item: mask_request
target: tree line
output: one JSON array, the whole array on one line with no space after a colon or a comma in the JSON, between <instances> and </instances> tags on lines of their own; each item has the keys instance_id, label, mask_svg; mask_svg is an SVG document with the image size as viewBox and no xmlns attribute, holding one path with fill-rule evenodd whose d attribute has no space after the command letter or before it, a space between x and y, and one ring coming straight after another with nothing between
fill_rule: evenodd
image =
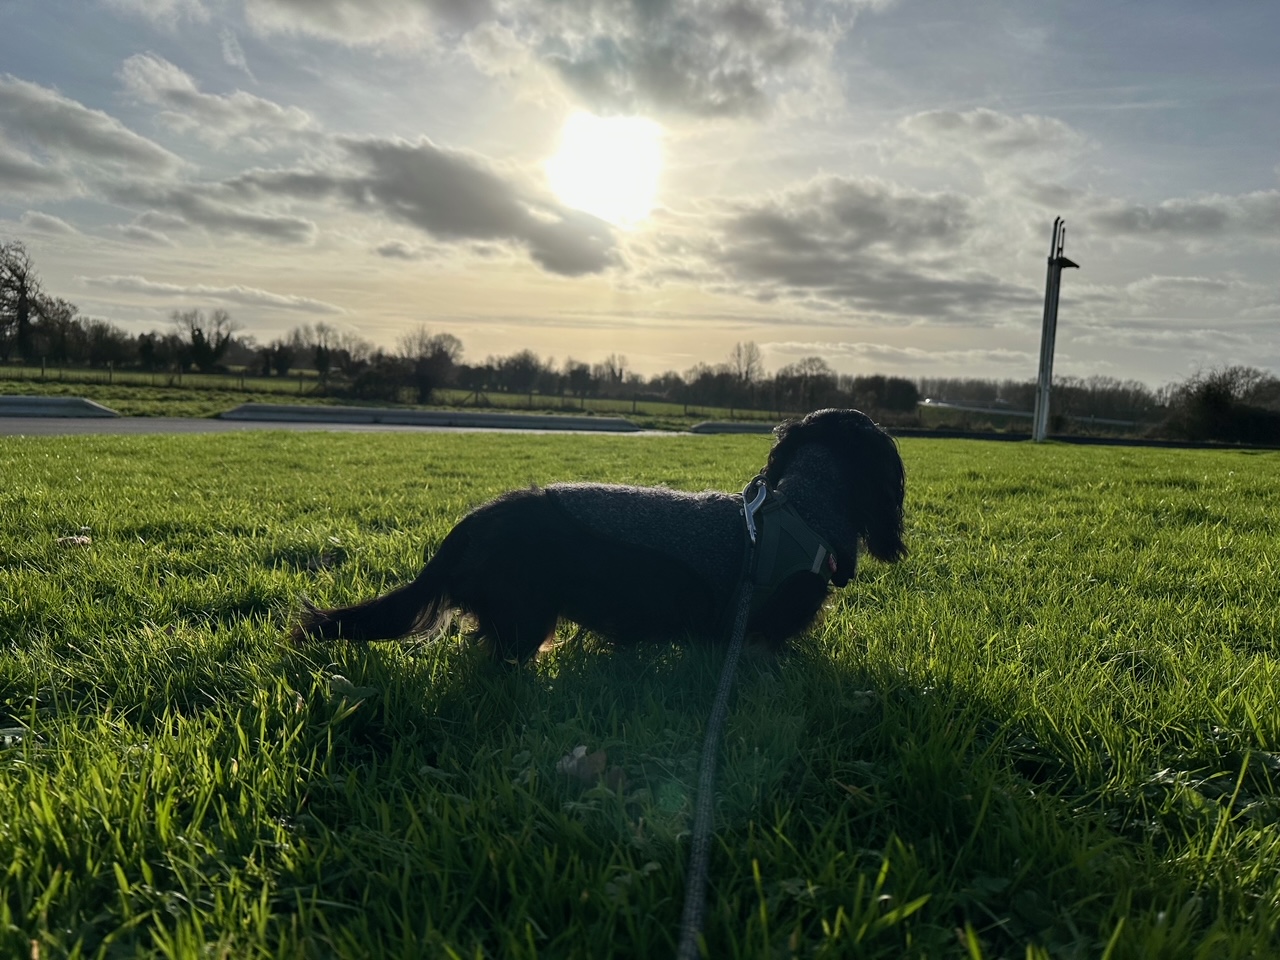
<instances>
[{"instance_id":1,"label":"tree line","mask_svg":"<svg viewBox=\"0 0 1280 960\"><path fill-rule=\"evenodd\" d=\"M25 247L19 241L0 244L0 361L151 371L248 372L264 376L287 376L302 369L313 372L321 392L365 400L430 402L438 389L457 388L479 397L494 392L585 400L592 398L661 399L705 406L794 410L846 403L880 411L912 412L920 398L917 386L909 379L876 375L853 377L836 373L821 356L806 357L766 376L757 344L739 342L721 364L700 363L682 373L672 370L648 378L632 370L625 356L616 353L594 363L568 356L561 364L526 349L472 363L463 362L463 343L454 335L421 327L400 337L394 349L386 350L357 335L320 323L299 325L281 337L264 344L243 333L226 310L174 310L168 329L133 335L104 320L80 315L75 305L45 292Z\"/></svg>"},{"instance_id":2,"label":"tree line","mask_svg":"<svg viewBox=\"0 0 1280 960\"><path fill-rule=\"evenodd\" d=\"M82 316L73 303L45 292L25 246L15 241L0 244L0 361L164 372L235 372L282 377L305 370L314 377L317 393L368 401L429 403L442 388L459 389L481 404L488 393L507 393L558 399L560 405L596 398L669 401L694 406L796 412L831 406L855 406L901 426L916 422L921 399L982 408L992 412L1033 410L1036 382L971 378L919 378L839 374L820 356L805 357L767 374L758 345L749 341L735 344L723 361L645 377L631 368L625 356L615 353L593 363L570 356L559 362L526 349L468 364L460 338L422 326L401 336L393 349L384 349L359 336L323 323L302 324L266 344L244 333L226 310L174 310L167 329L132 335L105 320ZM1056 378L1052 394L1054 429L1063 430L1069 420L1153 426L1165 434L1200 439L1280 442L1280 380L1265 371L1237 366L1210 371L1155 390L1140 382L1099 376Z\"/></svg>"}]
</instances>

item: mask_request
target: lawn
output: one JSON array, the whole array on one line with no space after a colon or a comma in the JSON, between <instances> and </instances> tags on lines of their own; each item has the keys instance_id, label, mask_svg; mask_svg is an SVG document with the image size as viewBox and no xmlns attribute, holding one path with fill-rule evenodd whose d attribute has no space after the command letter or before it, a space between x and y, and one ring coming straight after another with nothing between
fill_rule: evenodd
<instances>
[{"instance_id":1,"label":"lawn","mask_svg":"<svg viewBox=\"0 0 1280 960\"><path fill-rule=\"evenodd\" d=\"M0 395L78 396L99 402L125 416L200 417L215 416L245 402L272 403L393 405L386 401L365 402L315 393L318 382L311 371L288 378L224 374L174 374L86 369L50 370L42 377L39 368L0 366ZM490 392L478 396L462 389L442 388L433 393L431 408L502 411L514 410L581 415L624 416L645 429L684 430L703 420L755 420L775 423L781 414L769 409L728 408L654 400ZM412 390L401 390L401 400L412 397ZM415 403L401 406L424 408Z\"/></svg>"},{"instance_id":2,"label":"lawn","mask_svg":"<svg viewBox=\"0 0 1280 960\"><path fill-rule=\"evenodd\" d=\"M581 636L524 671L487 665L456 635L395 645L289 647L283 639L299 597L346 603L406 579L467 508L510 486L583 478L737 490L762 463L769 441L762 436L254 435L0 439L0 863L4 863L0 956L643 957L671 955L677 935L698 753L721 662L716 652L662 645L621 651ZM1280 546L1280 454L907 440L909 560L893 567L870 563L781 661L745 660L736 683L721 766L706 938L710 957L1260 958L1280 955ZM560 762L581 745L598 760L591 774L566 776Z\"/></svg>"}]
</instances>

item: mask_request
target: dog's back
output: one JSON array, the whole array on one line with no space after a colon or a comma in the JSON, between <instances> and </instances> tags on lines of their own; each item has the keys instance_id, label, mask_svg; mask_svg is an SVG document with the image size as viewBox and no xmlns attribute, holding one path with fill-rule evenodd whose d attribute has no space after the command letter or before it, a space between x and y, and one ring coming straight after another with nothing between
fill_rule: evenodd
<instances>
[{"instance_id":1,"label":"dog's back","mask_svg":"<svg viewBox=\"0 0 1280 960\"><path fill-rule=\"evenodd\" d=\"M500 659L528 659L548 638L561 617L624 642L691 634L714 637L720 629L729 588L742 554L734 552L734 499L720 495L687 495L665 490L602 485L574 484L509 492L469 513L448 535L415 580L384 595L350 607L323 610L307 607L293 637L363 641L395 638L435 628L448 610L457 608L475 617L477 637ZM689 543L665 543L654 518L664 514L670 532L673 508L685 522L674 526ZM712 564L727 552L731 567L727 577L709 577ZM679 552L692 543L708 562L693 563ZM720 514L727 510L731 522L727 530Z\"/></svg>"}]
</instances>

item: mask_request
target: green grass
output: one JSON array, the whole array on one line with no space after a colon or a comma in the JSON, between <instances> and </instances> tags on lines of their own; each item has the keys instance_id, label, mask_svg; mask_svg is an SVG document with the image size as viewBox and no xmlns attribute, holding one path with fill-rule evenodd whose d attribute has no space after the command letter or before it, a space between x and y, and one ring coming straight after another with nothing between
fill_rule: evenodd
<instances>
[{"instance_id":1,"label":"green grass","mask_svg":"<svg viewBox=\"0 0 1280 960\"><path fill-rule=\"evenodd\" d=\"M244 402L348 404L356 401L316 394L317 380L313 370L289 378L188 373L179 377L173 374L89 369L48 370L42 378L39 368L0 367L0 395L82 396L108 406L125 416L212 417ZM530 410L542 413L555 413L622 416L647 429L684 430L703 420L757 420L774 423L783 416L777 410L726 408L662 401L591 397L584 400L570 396L486 393L479 405L474 394L458 389L437 389L431 407L488 410ZM389 403L382 401L371 405L385 406Z\"/></svg>"},{"instance_id":2,"label":"green grass","mask_svg":"<svg viewBox=\"0 0 1280 960\"><path fill-rule=\"evenodd\" d=\"M50 377L44 380L14 377L11 370L4 370L0 375L0 395L22 395L83 397L105 405L125 416L190 417L212 417L245 402L279 403L284 402L309 403L321 402L307 393L299 393L297 381L286 383L259 378L246 378L242 389L239 378L192 375L185 376L182 383L170 383L167 375L157 375L148 383L149 374L116 373L108 384L106 372L76 371L76 377L63 380Z\"/></svg>"},{"instance_id":3,"label":"green grass","mask_svg":"<svg viewBox=\"0 0 1280 960\"><path fill-rule=\"evenodd\" d=\"M453 634L432 642L290 649L281 641L301 593L324 604L359 599L406 578L467 508L504 489L537 481L590 479L736 489L761 465L769 441L762 437L565 437L240 434L221 437L0 438L0 727L1 956L649 957L672 953L679 918L697 757L720 666L716 652L659 646L628 652L582 637L522 672L491 668ZM871 563L780 663L746 660L737 680L720 774L706 943L712 957L1262 958L1280 955L1280 717L1275 710L1280 639L1280 453L1087 448L906 440L911 558L894 568ZM556 765L578 745L608 753L604 782L567 778Z\"/></svg>"}]
</instances>

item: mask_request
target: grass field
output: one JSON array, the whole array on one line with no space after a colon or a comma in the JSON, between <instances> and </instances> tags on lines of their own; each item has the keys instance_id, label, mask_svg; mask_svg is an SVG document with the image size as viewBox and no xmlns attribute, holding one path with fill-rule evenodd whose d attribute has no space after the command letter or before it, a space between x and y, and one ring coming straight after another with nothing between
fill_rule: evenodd
<instances>
[{"instance_id":1,"label":"grass field","mask_svg":"<svg viewBox=\"0 0 1280 960\"><path fill-rule=\"evenodd\" d=\"M591 479L737 489L763 462L767 438L251 434L189 437L0 438L0 865L0 956L659 957L674 950L697 759L719 669L716 652L662 646L627 652L582 637L522 672L483 664L460 640L290 649L281 641L300 593L322 603L350 601L407 578L465 509L502 490L536 481ZM745 661L735 689L721 769L706 941L710 957L1262 958L1280 955L1280 546L1280 453L1087 448L906 439L910 558L894 568L871 563L781 662ZM597 757L599 776L566 776L557 765L580 744Z\"/></svg>"},{"instance_id":2,"label":"grass field","mask_svg":"<svg viewBox=\"0 0 1280 960\"><path fill-rule=\"evenodd\" d=\"M43 378L39 369L0 365L0 395L80 396L104 404L124 416L211 417L245 402L324 404L356 402L339 397L316 394L317 381L313 370L290 378L190 373L178 377L172 374L88 369L48 370ZM447 388L434 391L432 406L464 409L531 410L539 412L625 416L646 429L686 429L693 424L707 419L761 420L773 424L783 417L779 410L727 408L651 400L486 392L479 401L474 393ZM401 399L410 399L413 393L406 389ZM383 400L372 405L387 406Z\"/></svg>"}]
</instances>

